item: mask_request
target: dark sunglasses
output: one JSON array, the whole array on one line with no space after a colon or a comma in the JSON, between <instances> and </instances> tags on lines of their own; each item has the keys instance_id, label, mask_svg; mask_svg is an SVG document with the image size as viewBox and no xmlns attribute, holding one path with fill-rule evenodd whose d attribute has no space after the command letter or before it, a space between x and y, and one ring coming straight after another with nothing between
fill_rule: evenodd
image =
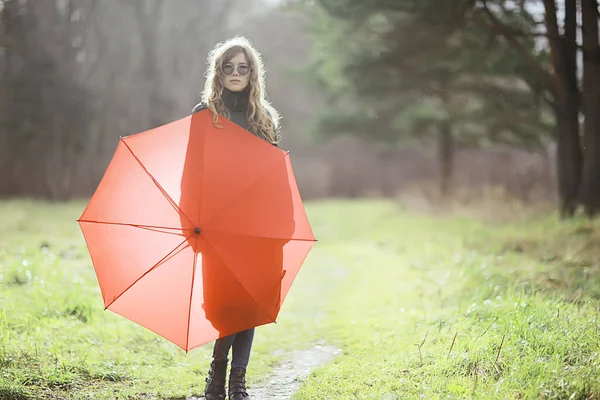
<instances>
[{"instance_id":1,"label":"dark sunglasses","mask_svg":"<svg viewBox=\"0 0 600 400\"><path fill-rule=\"evenodd\" d=\"M237 66L237 70L239 74L243 76L248 74L249 73L251 69L248 65L243 64ZM222 66L222 70L225 75L229 75L233 74L235 69L234 65L230 64L226 64Z\"/></svg>"}]
</instances>

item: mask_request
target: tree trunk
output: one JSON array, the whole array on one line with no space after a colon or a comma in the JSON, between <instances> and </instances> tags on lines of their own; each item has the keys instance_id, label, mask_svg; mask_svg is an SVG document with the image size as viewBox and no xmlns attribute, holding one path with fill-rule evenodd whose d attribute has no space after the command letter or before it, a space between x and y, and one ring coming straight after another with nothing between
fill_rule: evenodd
<instances>
[{"instance_id":1,"label":"tree trunk","mask_svg":"<svg viewBox=\"0 0 600 400\"><path fill-rule=\"evenodd\" d=\"M554 109L557 124L556 128L557 154L557 170L558 186L560 206L560 213L563 218L574 216L578 203L578 190L581 173L582 159L580 145L577 106L563 99L558 99Z\"/></svg>"},{"instance_id":2,"label":"tree trunk","mask_svg":"<svg viewBox=\"0 0 600 400\"><path fill-rule=\"evenodd\" d=\"M545 21L549 36L556 86L552 91L554 96L554 109L557 126L556 138L557 146L557 171L560 211L562 218L573 216L578 204L578 191L582 167L582 158L579 134L579 92L577 84L576 67L576 2L567 2L565 9L565 29L564 38L559 34L555 0L544 0L545 10Z\"/></svg>"},{"instance_id":3,"label":"tree trunk","mask_svg":"<svg viewBox=\"0 0 600 400\"><path fill-rule=\"evenodd\" d=\"M440 186L442 195L446 196L450 194L452 187L453 172L454 152L454 141L451 122L447 120L441 122L439 126L438 147L438 158L440 165Z\"/></svg>"},{"instance_id":4,"label":"tree trunk","mask_svg":"<svg viewBox=\"0 0 600 400\"><path fill-rule=\"evenodd\" d=\"M585 117L584 126L584 161L581 185L581 198L587 214L592 217L600 211L600 48L598 24L598 0L581 0L582 20L583 56L583 109Z\"/></svg>"}]
</instances>

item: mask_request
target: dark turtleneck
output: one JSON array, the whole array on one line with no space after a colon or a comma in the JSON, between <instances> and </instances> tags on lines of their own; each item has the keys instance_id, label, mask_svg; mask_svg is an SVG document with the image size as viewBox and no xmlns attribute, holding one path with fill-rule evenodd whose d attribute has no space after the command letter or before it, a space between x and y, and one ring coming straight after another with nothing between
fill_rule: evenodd
<instances>
[{"instance_id":1,"label":"dark turtleneck","mask_svg":"<svg viewBox=\"0 0 600 400\"><path fill-rule=\"evenodd\" d=\"M255 133L250 131L250 129L247 118L247 110L249 102L249 86L241 92L234 92L224 88L222 94L222 99L229 112L229 119L236 124L256 135ZM206 109L208 107L203 103L199 103L193 108L192 112L198 112ZM274 146L278 147L276 143Z\"/></svg>"},{"instance_id":2,"label":"dark turtleneck","mask_svg":"<svg viewBox=\"0 0 600 400\"><path fill-rule=\"evenodd\" d=\"M224 87L222 94L222 98L226 106L230 112L246 112L248 106L249 100L249 90L247 86L243 91L239 92L234 92Z\"/></svg>"},{"instance_id":3,"label":"dark turtleneck","mask_svg":"<svg viewBox=\"0 0 600 400\"><path fill-rule=\"evenodd\" d=\"M249 92L248 88L240 92L234 92L224 88L222 94L222 99L229 112L229 119L246 130L249 130L249 125L247 119L247 111L249 100Z\"/></svg>"}]
</instances>

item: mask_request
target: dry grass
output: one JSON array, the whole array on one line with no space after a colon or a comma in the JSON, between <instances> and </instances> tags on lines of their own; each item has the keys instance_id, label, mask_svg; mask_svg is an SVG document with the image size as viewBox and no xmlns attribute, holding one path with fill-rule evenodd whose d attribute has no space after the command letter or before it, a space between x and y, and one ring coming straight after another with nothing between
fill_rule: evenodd
<instances>
[{"instance_id":1,"label":"dry grass","mask_svg":"<svg viewBox=\"0 0 600 400\"><path fill-rule=\"evenodd\" d=\"M465 185L453 187L450 193L442 194L438 183L422 183L410 186L396 195L396 200L401 207L407 211L431 214L438 216L453 217L465 217L478 218L488 222L506 222L522 216L536 217L553 213L556 208L556 201L554 196L548 194L547 190L543 188L532 188L527 201L511 192L504 185L475 187Z\"/></svg>"}]
</instances>

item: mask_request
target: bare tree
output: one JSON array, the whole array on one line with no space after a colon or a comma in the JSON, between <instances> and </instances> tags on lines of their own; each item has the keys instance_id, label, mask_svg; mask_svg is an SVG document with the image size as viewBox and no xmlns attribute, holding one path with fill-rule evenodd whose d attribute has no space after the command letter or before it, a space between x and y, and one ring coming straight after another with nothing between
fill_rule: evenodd
<instances>
[{"instance_id":1,"label":"bare tree","mask_svg":"<svg viewBox=\"0 0 600 400\"><path fill-rule=\"evenodd\" d=\"M87 99L86 92L76 79L78 70L77 57L83 33L82 18L91 3L89 0L53 2L13 1L5 1L2 11L3 36L7 44L4 55L5 77L3 84L2 101L4 106L0 111L0 135L8 150L6 160L0 167L2 178L0 192L5 194L14 192L58 198L67 197L72 185L71 172L75 167L78 154L82 147L82 138L79 134L84 130Z\"/></svg>"}]
</instances>

